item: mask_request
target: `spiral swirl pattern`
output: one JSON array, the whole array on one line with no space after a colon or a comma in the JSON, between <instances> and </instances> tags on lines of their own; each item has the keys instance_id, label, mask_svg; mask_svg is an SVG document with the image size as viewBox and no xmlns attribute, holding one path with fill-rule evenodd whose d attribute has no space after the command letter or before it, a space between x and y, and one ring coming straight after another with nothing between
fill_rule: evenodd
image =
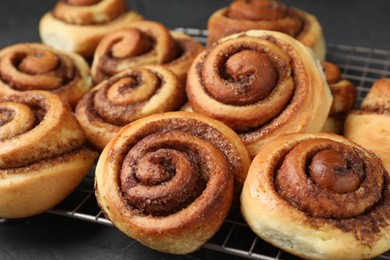
<instances>
[{"instance_id":1,"label":"spiral swirl pattern","mask_svg":"<svg viewBox=\"0 0 390 260\"><path fill-rule=\"evenodd\" d=\"M77 186L88 171L97 157L96 153L84 147L86 139L82 129L75 118L70 107L57 96L47 91L27 91L20 93L0 98L0 213L0 217L15 218L30 216L41 213L60 202Z\"/></svg>"},{"instance_id":2,"label":"spiral swirl pattern","mask_svg":"<svg viewBox=\"0 0 390 260\"><path fill-rule=\"evenodd\" d=\"M276 0L235 0L227 7L219 9L211 15L208 21L208 29L209 33L208 42L209 46L220 39L229 35L252 30L270 30L285 33L297 39L310 48L314 50L315 53L322 61L325 57L325 45L320 24L315 17L303 11L296 8L290 7Z\"/></svg>"},{"instance_id":3,"label":"spiral swirl pattern","mask_svg":"<svg viewBox=\"0 0 390 260\"><path fill-rule=\"evenodd\" d=\"M362 214L372 208L381 199L381 193L384 188L384 170L378 166L378 160L368 160L363 152L356 148L325 139L318 138L302 141L282 156L284 162L277 162L281 165L279 169L275 169L275 189L282 197L295 207L305 212L311 216L321 218L351 218Z\"/></svg>"},{"instance_id":4,"label":"spiral swirl pattern","mask_svg":"<svg viewBox=\"0 0 390 260\"><path fill-rule=\"evenodd\" d=\"M144 19L134 10L129 10L125 0L58 0L53 10L47 12L41 19L39 25L39 32L42 42L57 49L76 53L88 59L92 59L97 46L100 40L108 33L127 27L130 23Z\"/></svg>"},{"instance_id":5,"label":"spiral swirl pattern","mask_svg":"<svg viewBox=\"0 0 390 260\"><path fill-rule=\"evenodd\" d=\"M7 129L12 128L13 134L6 130L3 133L7 133L8 139L2 138L2 144L0 150L0 169L18 167L29 164L61 154L69 152L81 146L85 140L85 136L82 130L73 116L70 109L59 99L52 95L42 91L29 91L14 95L8 96L2 98L1 111L2 118L7 120L1 120L2 124L1 127ZM34 151L29 153L22 153L23 150ZM4 113L7 116L3 117Z\"/></svg>"},{"instance_id":6,"label":"spiral swirl pattern","mask_svg":"<svg viewBox=\"0 0 390 260\"><path fill-rule=\"evenodd\" d=\"M223 39L200 54L194 62L189 72L186 90L190 105L194 111L218 119L237 131L253 156L257 153L262 142L280 133L308 131L319 131L326 120L332 99L328 87L321 74L318 67L310 53L298 42L289 36L278 32L262 31L250 31L243 34L233 35Z\"/></svg>"},{"instance_id":7,"label":"spiral swirl pattern","mask_svg":"<svg viewBox=\"0 0 390 260\"><path fill-rule=\"evenodd\" d=\"M94 82L97 83L112 76L117 73L126 69L149 64L158 64L163 65L172 70L183 82L188 69L193 60L202 49L201 45L189 36L179 33L172 33L163 25L159 23L150 21L139 21L130 25L125 29L114 32L104 37L99 44L95 54L92 66L92 74Z\"/></svg>"},{"instance_id":8,"label":"spiral swirl pattern","mask_svg":"<svg viewBox=\"0 0 390 260\"><path fill-rule=\"evenodd\" d=\"M232 205L233 197L238 198L249 162L249 158L244 146L234 132L219 122L193 113L183 112L171 112L166 114L155 115L138 120L124 127L112 141L104 149L97 166L95 187L98 200L103 210L113 223L125 233L144 244L160 251L174 253L187 253L196 249L215 233L224 220ZM176 242L172 243L170 236L174 236Z\"/></svg>"},{"instance_id":9,"label":"spiral swirl pattern","mask_svg":"<svg viewBox=\"0 0 390 260\"><path fill-rule=\"evenodd\" d=\"M42 44L17 44L5 48L0 51L0 95L7 95L22 91L31 90L45 90L50 91L58 95L64 100L74 106L81 97L84 94L90 89L89 77L89 67L85 61L78 55L55 50Z\"/></svg>"},{"instance_id":10,"label":"spiral swirl pattern","mask_svg":"<svg viewBox=\"0 0 390 260\"><path fill-rule=\"evenodd\" d=\"M153 114L176 110L182 106L185 101L185 89L174 74L169 70L159 65L150 65L126 70L101 83L90 92L86 94L76 107L76 116L86 133L88 139L101 151L111 138L119 131L120 127L137 119Z\"/></svg>"},{"instance_id":11,"label":"spiral swirl pattern","mask_svg":"<svg viewBox=\"0 0 390 260\"><path fill-rule=\"evenodd\" d=\"M245 182L241 199L242 212L252 229L261 237L277 246L302 257L312 259L330 259L348 252L350 259L361 259L365 257L373 257L387 251L389 246L390 226L390 177L379 158L371 152L363 148L341 136L327 133L301 133L281 136L264 146L264 148L253 160ZM254 210L259 207L262 211Z\"/></svg>"},{"instance_id":12,"label":"spiral swirl pattern","mask_svg":"<svg viewBox=\"0 0 390 260\"><path fill-rule=\"evenodd\" d=\"M5 140L3 139L11 138L25 132L34 127L35 121L35 116L29 107L22 104L10 102L4 102L0 104L0 123L2 130L0 134L0 140Z\"/></svg>"},{"instance_id":13,"label":"spiral swirl pattern","mask_svg":"<svg viewBox=\"0 0 390 260\"><path fill-rule=\"evenodd\" d=\"M137 144L127 155L124 161L121 173L121 187L129 204L137 209L144 214L152 214L155 216L162 216L174 213L186 207L199 197L206 185L205 184L211 175L217 175L221 172L227 172L227 163L225 158L212 148L200 138L194 140L191 135L173 131L172 132L158 135L144 139ZM222 166L212 167L218 160L222 160ZM176 143L180 147L176 149L171 149ZM157 138L158 142L150 140ZM219 155L212 156L215 152ZM205 173L201 169L206 169Z\"/></svg>"}]
</instances>

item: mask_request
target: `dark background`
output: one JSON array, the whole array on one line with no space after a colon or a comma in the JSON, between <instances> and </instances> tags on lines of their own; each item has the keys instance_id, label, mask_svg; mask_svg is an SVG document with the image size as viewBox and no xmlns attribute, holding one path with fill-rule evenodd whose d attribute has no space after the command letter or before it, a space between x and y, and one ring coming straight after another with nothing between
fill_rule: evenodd
<instances>
[{"instance_id":1,"label":"dark background","mask_svg":"<svg viewBox=\"0 0 390 260\"><path fill-rule=\"evenodd\" d=\"M0 259L146 259L221 259L222 255L214 251L204 249L188 256L173 256L159 253L149 249L130 239L112 227L59 216L50 214L43 214L32 218L8 221L0 224ZM390 50L390 0L330 0L324 1L302 0L285 0L285 3L298 7L316 15L323 27L327 43L342 44L371 48ZM225 0L163 0L130 0L128 4L148 19L161 22L170 28L184 27L206 29L208 16L216 9L227 5L231 1ZM0 0L0 48L13 44L23 42L39 42L38 25L40 17L54 6L55 1L41 0L30 1ZM236 257L223 255L224 259L236 259Z\"/></svg>"}]
</instances>

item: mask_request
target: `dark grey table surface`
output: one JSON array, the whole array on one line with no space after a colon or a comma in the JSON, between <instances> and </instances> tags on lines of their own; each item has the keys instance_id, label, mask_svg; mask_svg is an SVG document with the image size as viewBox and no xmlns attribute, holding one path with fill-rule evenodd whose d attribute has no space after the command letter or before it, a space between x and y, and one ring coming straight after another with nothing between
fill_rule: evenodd
<instances>
[{"instance_id":1,"label":"dark grey table surface","mask_svg":"<svg viewBox=\"0 0 390 260\"><path fill-rule=\"evenodd\" d=\"M0 259L222 259L237 259L237 257L204 249L187 256L176 256L160 253L147 248L131 240L116 229L111 227L46 213L38 216L24 219L8 221L0 224ZM301 8L316 15L323 26L325 36L327 43L341 44L386 50L390 50L390 0L330 0L324 1L300 0L285 0L285 3ZM207 25L207 19L216 9L227 5L231 1L225 0L198 0L194 1L186 0L130 0L128 4L149 19L161 22L171 28L184 27L205 29ZM39 42L38 25L40 17L54 5L55 1L43 0L28 1L0 0L0 48L13 44L23 42Z\"/></svg>"}]
</instances>

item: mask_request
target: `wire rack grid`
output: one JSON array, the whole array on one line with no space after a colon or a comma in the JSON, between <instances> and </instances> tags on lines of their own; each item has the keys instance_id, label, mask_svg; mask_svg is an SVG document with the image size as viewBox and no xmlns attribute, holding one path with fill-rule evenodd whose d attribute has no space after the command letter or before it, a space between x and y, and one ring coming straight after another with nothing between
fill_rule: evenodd
<instances>
[{"instance_id":1,"label":"wire rack grid","mask_svg":"<svg viewBox=\"0 0 390 260\"><path fill-rule=\"evenodd\" d=\"M357 87L359 95L358 99L359 104L377 78L390 77L390 51L371 49L344 45L332 44L327 44L327 60L331 61L339 65L341 69L343 77L352 81ZM209 249L249 259L261 259L265 260L278 259L300 259L271 245L264 241L252 232L241 216L240 212L233 212L226 220L220 230L202 247ZM97 204L94 193L93 183L94 170L93 168L87 176L79 186L67 199L57 206L48 212L51 213L106 225L112 226L113 224L105 218ZM207 39L207 31L203 30L188 28L178 28L175 30L183 32L192 36L201 43L206 43ZM376 258L377 259L390 259L390 251Z\"/></svg>"}]
</instances>

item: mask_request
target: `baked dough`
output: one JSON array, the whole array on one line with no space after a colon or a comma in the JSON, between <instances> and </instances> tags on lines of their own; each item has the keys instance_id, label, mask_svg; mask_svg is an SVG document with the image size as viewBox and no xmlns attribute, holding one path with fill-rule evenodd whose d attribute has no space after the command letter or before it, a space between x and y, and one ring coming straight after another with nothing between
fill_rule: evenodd
<instances>
[{"instance_id":1,"label":"baked dough","mask_svg":"<svg viewBox=\"0 0 390 260\"><path fill-rule=\"evenodd\" d=\"M194 112L200 113L221 121L228 125L237 132L247 147L251 156L254 157L264 144L273 138L284 133L305 132L317 132L321 130L328 116L332 101L332 97L329 88L322 73L322 69L308 48L290 36L284 33L262 30L253 30L236 34L222 39L202 52L194 61L188 73L186 89L189 103Z\"/></svg>"},{"instance_id":2,"label":"baked dough","mask_svg":"<svg viewBox=\"0 0 390 260\"><path fill-rule=\"evenodd\" d=\"M182 106L186 99L185 87L181 83L176 75L164 66L160 65L146 65L139 67L131 68L121 72L102 82L83 97L81 101L77 105L75 113L78 120L85 132L88 140L97 150L101 151L110 140L116 135L120 128L127 124L140 118L154 114L176 110Z\"/></svg>"},{"instance_id":3,"label":"baked dough","mask_svg":"<svg viewBox=\"0 0 390 260\"><path fill-rule=\"evenodd\" d=\"M77 54L63 51L56 50L46 45L38 43L23 43L9 46L0 50L0 96L3 96L29 90L44 90L52 92L59 96L73 107L75 106L78 101L91 87L91 82L89 74L89 66L83 58Z\"/></svg>"},{"instance_id":4,"label":"baked dough","mask_svg":"<svg viewBox=\"0 0 390 260\"><path fill-rule=\"evenodd\" d=\"M359 109L351 111L347 117L344 125L345 129L344 135L349 139L372 151L381 158L387 170L390 171L390 78L383 78L376 81L371 88L367 95L364 99Z\"/></svg>"},{"instance_id":5,"label":"baked dough","mask_svg":"<svg viewBox=\"0 0 390 260\"><path fill-rule=\"evenodd\" d=\"M39 31L42 42L57 49L78 53L86 58L92 58L99 41L108 33L126 27L133 22L144 18L134 10L128 10L127 5L125 0L99 0L87 2L76 0L62 0L57 2L53 10L44 14L39 23Z\"/></svg>"},{"instance_id":6,"label":"baked dough","mask_svg":"<svg viewBox=\"0 0 390 260\"><path fill-rule=\"evenodd\" d=\"M266 145L254 159L250 167L241 196L241 211L250 228L258 235L266 241L290 253L306 259L369 259L384 253L390 249L390 177L379 158L371 152L341 136L328 133L299 133L281 136Z\"/></svg>"},{"instance_id":7,"label":"baked dough","mask_svg":"<svg viewBox=\"0 0 390 260\"><path fill-rule=\"evenodd\" d=\"M98 155L96 152L84 147L85 135L73 115L70 107L57 96L47 91L28 91L0 98L0 218L19 218L32 216L42 213L56 205L68 196L77 186L89 171Z\"/></svg>"},{"instance_id":8,"label":"baked dough","mask_svg":"<svg viewBox=\"0 0 390 260\"><path fill-rule=\"evenodd\" d=\"M104 213L122 232L143 244L158 251L175 254L186 254L196 250L215 234L224 221L234 202L239 196L250 163L248 153L237 135L229 128L220 122L195 113L183 112L170 112L154 115L137 120L123 127L104 149L100 157L96 168L95 189L98 202Z\"/></svg>"},{"instance_id":9,"label":"baked dough","mask_svg":"<svg viewBox=\"0 0 390 260\"><path fill-rule=\"evenodd\" d=\"M342 78L341 72L339 67L337 64L327 61L322 61L321 63L325 76L327 82L330 88L333 98L333 100L328 119L327 119L323 128L321 132L331 132L339 134L343 134L344 122L347 115L355 106L357 101L357 91L356 87L352 82L347 79Z\"/></svg>"},{"instance_id":10,"label":"baked dough","mask_svg":"<svg viewBox=\"0 0 390 260\"><path fill-rule=\"evenodd\" d=\"M203 48L201 44L191 37L185 34L177 32L171 32L167 27L160 23L153 21L138 21L128 26L128 28L111 33L104 37L98 46L93 61L91 71L94 82L98 83L110 77L123 70L143 65L154 64L163 65L175 73L184 85L186 78L188 69L195 58Z\"/></svg>"},{"instance_id":11,"label":"baked dough","mask_svg":"<svg viewBox=\"0 0 390 260\"><path fill-rule=\"evenodd\" d=\"M235 0L227 7L222 8L214 12L210 17L208 21L208 30L209 34L208 41L209 45L226 36L250 30L271 30L285 33L295 38L313 50L314 53L319 59L324 60L326 55L326 45L321 25L315 16L307 12L297 8L288 6L277 0L253 0L249 1L241 0Z\"/></svg>"}]
</instances>

